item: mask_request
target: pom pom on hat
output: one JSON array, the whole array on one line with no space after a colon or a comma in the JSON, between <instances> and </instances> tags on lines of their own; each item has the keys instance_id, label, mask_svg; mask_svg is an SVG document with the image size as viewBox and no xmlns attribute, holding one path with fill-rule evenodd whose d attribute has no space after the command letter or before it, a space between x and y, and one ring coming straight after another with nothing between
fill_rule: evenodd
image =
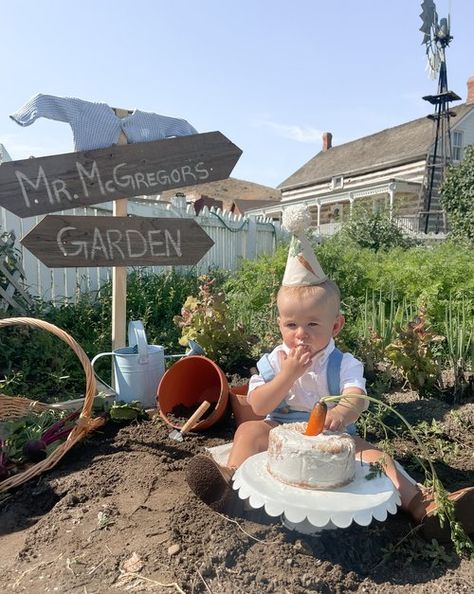
<instances>
[{"instance_id":1,"label":"pom pom on hat","mask_svg":"<svg viewBox=\"0 0 474 594\"><path fill-rule=\"evenodd\" d=\"M301 205L295 205L284 210L282 217L282 226L293 235L291 239L286 267L282 284L284 286L300 286L317 285L323 283L327 278L317 259L309 241L303 232L310 227L311 221L311 216L307 208Z\"/></svg>"},{"instance_id":2,"label":"pom pom on hat","mask_svg":"<svg viewBox=\"0 0 474 594\"><path fill-rule=\"evenodd\" d=\"M283 211L282 218L282 226L289 232L295 235L299 235L307 229L309 229L311 224L311 217L307 208L302 205L296 205L287 208Z\"/></svg>"}]
</instances>

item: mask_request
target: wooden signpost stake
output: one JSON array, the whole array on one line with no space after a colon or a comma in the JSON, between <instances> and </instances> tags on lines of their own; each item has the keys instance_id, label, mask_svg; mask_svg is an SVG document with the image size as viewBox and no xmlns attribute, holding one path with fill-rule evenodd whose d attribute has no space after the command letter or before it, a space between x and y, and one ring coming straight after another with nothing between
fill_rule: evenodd
<instances>
[{"instance_id":1,"label":"wooden signpost stake","mask_svg":"<svg viewBox=\"0 0 474 594\"><path fill-rule=\"evenodd\" d=\"M126 336L126 309L127 287L127 267L113 267L112 272L112 335L111 339L112 345L112 350L125 346ZM113 202L113 215L119 217L127 217L128 203L127 199L120 199ZM116 117L123 118L129 114L128 110L120 109L115 109ZM127 138L122 131L118 141L119 145L127 144Z\"/></svg>"}]
</instances>

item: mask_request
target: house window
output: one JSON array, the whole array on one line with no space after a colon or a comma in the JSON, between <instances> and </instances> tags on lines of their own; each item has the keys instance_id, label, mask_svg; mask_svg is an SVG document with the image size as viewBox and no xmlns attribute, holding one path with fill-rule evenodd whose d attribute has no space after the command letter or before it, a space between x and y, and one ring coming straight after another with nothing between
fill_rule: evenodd
<instances>
[{"instance_id":1,"label":"house window","mask_svg":"<svg viewBox=\"0 0 474 594\"><path fill-rule=\"evenodd\" d=\"M343 208L342 204L338 203L336 204L332 204L330 207L330 212L329 216L330 222L340 222L342 219L343 212Z\"/></svg>"},{"instance_id":2,"label":"house window","mask_svg":"<svg viewBox=\"0 0 474 594\"><path fill-rule=\"evenodd\" d=\"M331 190L342 189L344 185L344 180L343 176L333 176L331 180L330 186Z\"/></svg>"},{"instance_id":3,"label":"house window","mask_svg":"<svg viewBox=\"0 0 474 594\"><path fill-rule=\"evenodd\" d=\"M454 131L452 137L452 157L454 161L458 161L462 160L463 156L463 132L459 131Z\"/></svg>"}]
</instances>

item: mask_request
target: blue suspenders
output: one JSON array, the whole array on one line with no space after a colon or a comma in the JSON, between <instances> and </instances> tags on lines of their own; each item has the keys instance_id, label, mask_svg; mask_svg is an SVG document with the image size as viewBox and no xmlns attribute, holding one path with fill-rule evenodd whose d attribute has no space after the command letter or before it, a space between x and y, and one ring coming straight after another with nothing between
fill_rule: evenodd
<instances>
[{"instance_id":1,"label":"blue suspenders","mask_svg":"<svg viewBox=\"0 0 474 594\"><path fill-rule=\"evenodd\" d=\"M328 359L327 370L327 379L329 394L332 395L339 395L341 391L340 388L340 379L341 365L343 356L343 352L336 348L331 352Z\"/></svg>"}]
</instances>

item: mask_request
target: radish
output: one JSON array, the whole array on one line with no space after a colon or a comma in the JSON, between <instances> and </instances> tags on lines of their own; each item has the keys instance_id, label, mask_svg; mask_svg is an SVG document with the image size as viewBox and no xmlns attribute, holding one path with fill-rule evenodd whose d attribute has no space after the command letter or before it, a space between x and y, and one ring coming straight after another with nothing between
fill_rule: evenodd
<instances>
[{"instance_id":1,"label":"radish","mask_svg":"<svg viewBox=\"0 0 474 594\"><path fill-rule=\"evenodd\" d=\"M47 448L52 444L67 437L74 427L74 424L66 425L77 418L81 411L75 411L65 418L55 423L46 430L39 438L28 440L23 447L23 454L30 462L38 462L45 459L48 454Z\"/></svg>"}]
</instances>

